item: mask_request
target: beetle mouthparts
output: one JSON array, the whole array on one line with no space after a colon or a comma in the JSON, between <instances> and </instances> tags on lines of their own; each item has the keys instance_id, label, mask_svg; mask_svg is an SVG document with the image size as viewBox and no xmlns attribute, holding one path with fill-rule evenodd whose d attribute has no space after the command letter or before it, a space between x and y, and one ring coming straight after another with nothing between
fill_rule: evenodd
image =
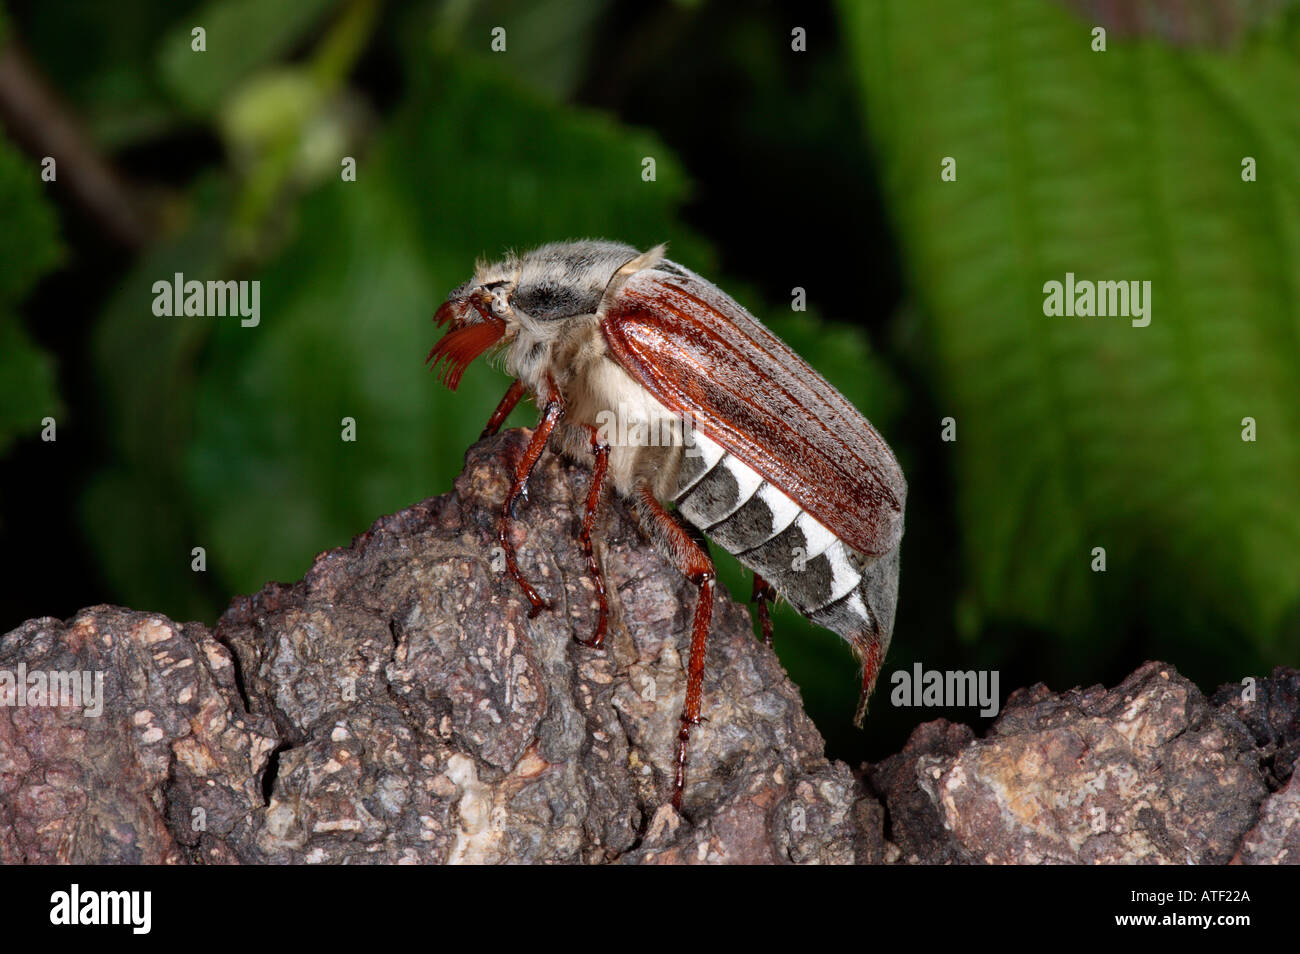
<instances>
[{"instance_id":1,"label":"beetle mouthparts","mask_svg":"<svg viewBox=\"0 0 1300 954\"><path fill-rule=\"evenodd\" d=\"M438 326L449 325L449 329L431 350L426 360L436 372L441 364L440 380L451 390L455 391L467 366L504 336L505 326L502 321L484 316L483 320L466 323L466 312L470 305L462 301L448 301L441 306L435 316L435 322Z\"/></svg>"}]
</instances>

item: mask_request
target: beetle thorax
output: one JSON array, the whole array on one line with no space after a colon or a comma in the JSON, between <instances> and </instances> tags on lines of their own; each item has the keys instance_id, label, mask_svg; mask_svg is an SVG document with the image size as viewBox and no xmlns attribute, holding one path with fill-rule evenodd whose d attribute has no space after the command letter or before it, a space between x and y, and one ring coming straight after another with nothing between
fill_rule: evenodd
<instances>
[{"instance_id":1,"label":"beetle thorax","mask_svg":"<svg viewBox=\"0 0 1300 954\"><path fill-rule=\"evenodd\" d=\"M597 317L591 314L538 323L516 312L520 325L505 353L504 369L524 383L539 405L544 404L551 381L562 396L566 414L557 435L560 448L578 460L590 460L590 439L594 430L601 442L610 446L610 480L620 493L628 493L638 477L652 475L657 496L667 494L675 484L677 454L670 452L682 435L678 417L633 379L607 353Z\"/></svg>"}]
</instances>

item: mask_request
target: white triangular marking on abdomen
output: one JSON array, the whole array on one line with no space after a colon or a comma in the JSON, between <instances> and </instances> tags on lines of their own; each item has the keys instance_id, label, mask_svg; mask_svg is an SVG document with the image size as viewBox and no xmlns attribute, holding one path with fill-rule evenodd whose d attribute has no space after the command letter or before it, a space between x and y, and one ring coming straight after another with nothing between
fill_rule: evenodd
<instances>
[{"instance_id":1,"label":"white triangular marking on abdomen","mask_svg":"<svg viewBox=\"0 0 1300 954\"><path fill-rule=\"evenodd\" d=\"M767 505L772 514L772 531L767 540L771 539L786 529L796 520L800 513L799 507L789 497L769 483L764 483L757 492L759 499Z\"/></svg>"},{"instance_id":2,"label":"white triangular marking on abdomen","mask_svg":"<svg viewBox=\"0 0 1300 954\"><path fill-rule=\"evenodd\" d=\"M825 552L831 567L833 575L831 598L827 601L827 605L844 597L858 586L861 580L861 574L855 570L849 560L843 543L837 540L834 546L828 548Z\"/></svg>"},{"instance_id":3,"label":"white triangular marking on abdomen","mask_svg":"<svg viewBox=\"0 0 1300 954\"><path fill-rule=\"evenodd\" d=\"M811 559L817 557L827 550L832 544L838 541L838 537L829 529L804 511L797 519L798 526L803 532L806 543L805 559Z\"/></svg>"},{"instance_id":4,"label":"white triangular marking on abdomen","mask_svg":"<svg viewBox=\"0 0 1300 954\"><path fill-rule=\"evenodd\" d=\"M852 598L848 601L848 607L865 622L870 622L870 617L860 595L855 593Z\"/></svg>"},{"instance_id":5,"label":"white triangular marking on abdomen","mask_svg":"<svg viewBox=\"0 0 1300 954\"><path fill-rule=\"evenodd\" d=\"M691 443L686 444L685 453L691 454L692 450L697 452L694 456L700 457L704 465L694 480L687 486L678 488L673 500L678 500L684 496L709 474L719 461L726 455L722 447L704 435L696 431L692 433L693 447Z\"/></svg>"},{"instance_id":6,"label":"white triangular marking on abdomen","mask_svg":"<svg viewBox=\"0 0 1300 954\"><path fill-rule=\"evenodd\" d=\"M754 470L732 455L728 455L723 458L721 463L728 471L736 481L738 488L737 502L726 515L715 519L714 524L720 523L738 511L759 489L763 482L762 478Z\"/></svg>"}]
</instances>

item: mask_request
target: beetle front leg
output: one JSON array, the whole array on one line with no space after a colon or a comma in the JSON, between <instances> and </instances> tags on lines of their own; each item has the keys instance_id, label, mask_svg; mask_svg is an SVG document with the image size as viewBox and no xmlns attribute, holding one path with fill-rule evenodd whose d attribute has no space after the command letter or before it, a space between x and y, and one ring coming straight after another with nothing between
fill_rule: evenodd
<instances>
[{"instance_id":1,"label":"beetle front leg","mask_svg":"<svg viewBox=\"0 0 1300 954\"><path fill-rule=\"evenodd\" d=\"M579 537L586 558L588 570L595 588L599 604L597 624L594 634L590 640L579 640L585 645L595 649L602 649L607 629L608 604L604 576L598 563L591 538L591 534L608 468L610 447L600 439L598 429L589 426L591 448L594 458L593 474L586 501Z\"/></svg>"},{"instance_id":2,"label":"beetle front leg","mask_svg":"<svg viewBox=\"0 0 1300 954\"><path fill-rule=\"evenodd\" d=\"M773 624L769 610L769 604L775 601L777 594L773 587L756 572L753 578L753 588L751 601L757 604L757 610L764 644L769 648L773 648Z\"/></svg>"},{"instance_id":3,"label":"beetle front leg","mask_svg":"<svg viewBox=\"0 0 1300 954\"><path fill-rule=\"evenodd\" d=\"M706 649L711 620L716 573L711 558L679 523L666 510L644 483L639 488L635 502L638 519L649 535L664 546L677 568L699 591L692 621L692 635L684 709L681 715L672 803L675 809L680 809L684 791L686 758L691 729L701 721L702 688Z\"/></svg>"},{"instance_id":4,"label":"beetle front leg","mask_svg":"<svg viewBox=\"0 0 1300 954\"><path fill-rule=\"evenodd\" d=\"M525 387L521 380L515 380L511 385L493 413L480 436L480 440L495 435L499 430L502 424L514 409L525 392Z\"/></svg>"},{"instance_id":5,"label":"beetle front leg","mask_svg":"<svg viewBox=\"0 0 1300 954\"><path fill-rule=\"evenodd\" d=\"M508 570L512 578L523 591L531 606L529 617L534 617L543 609L549 609L551 604L540 596L535 589L523 576L517 564L514 547L509 531L516 514L516 504L521 498L526 500L528 480L548 442L550 435L564 414L564 404L557 391L552 386L537 427L518 464L512 485L504 503L498 526L498 541L505 555Z\"/></svg>"}]
</instances>

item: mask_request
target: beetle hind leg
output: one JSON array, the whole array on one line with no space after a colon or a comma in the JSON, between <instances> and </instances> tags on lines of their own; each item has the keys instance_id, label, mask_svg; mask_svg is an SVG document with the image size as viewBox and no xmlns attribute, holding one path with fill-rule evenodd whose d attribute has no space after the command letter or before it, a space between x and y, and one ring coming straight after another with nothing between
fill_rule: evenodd
<instances>
[{"instance_id":1,"label":"beetle hind leg","mask_svg":"<svg viewBox=\"0 0 1300 954\"><path fill-rule=\"evenodd\" d=\"M692 634L685 702L680 718L672 803L675 809L680 809L684 792L687 752L691 729L700 723L703 679L707 641L711 622L716 573L711 558L684 527L670 515L646 484L638 487L633 499L636 515L643 529L661 548L687 580L697 587L698 597L692 620Z\"/></svg>"},{"instance_id":2,"label":"beetle hind leg","mask_svg":"<svg viewBox=\"0 0 1300 954\"><path fill-rule=\"evenodd\" d=\"M764 645L769 648L773 648L773 624L768 606L775 601L777 595L775 589L756 572L753 578L753 589L751 601L755 603Z\"/></svg>"}]
</instances>

